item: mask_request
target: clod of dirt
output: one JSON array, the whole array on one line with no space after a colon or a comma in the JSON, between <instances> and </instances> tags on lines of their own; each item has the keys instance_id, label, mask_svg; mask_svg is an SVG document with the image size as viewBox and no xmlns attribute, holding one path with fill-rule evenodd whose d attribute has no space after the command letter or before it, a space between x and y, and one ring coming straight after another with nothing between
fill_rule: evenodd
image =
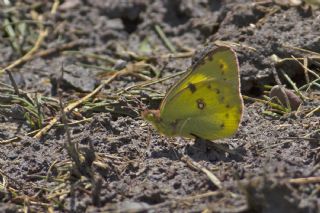
<instances>
[{"instance_id":1,"label":"clod of dirt","mask_svg":"<svg viewBox=\"0 0 320 213\"><path fill-rule=\"evenodd\" d=\"M308 212L308 210L302 207L297 209L297 203L299 203L299 199L294 196L294 192L293 190L286 181L280 181L271 179L265 179L260 177L258 178L253 178L250 182L246 184L245 188L247 199L248 204L249 212L277 213L287 212L296 213Z\"/></svg>"},{"instance_id":2,"label":"clod of dirt","mask_svg":"<svg viewBox=\"0 0 320 213\"><path fill-rule=\"evenodd\" d=\"M18 207L13 204L8 204L4 203L0 205L0 212L11 213L19 212L18 211Z\"/></svg>"},{"instance_id":3,"label":"clod of dirt","mask_svg":"<svg viewBox=\"0 0 320 213\"><path fill-rule=\"evenodd\" d=\"M67 10L75 8L79 6L80 4L81 6L81 1L79 0L68 0L70 1L65 1L64 3L60 5L59 9L67 11Z\"/></svg>"},{"instance_id":4,"label":"clod of dirt","mask_svg":"<svg viewBox=\"0 0 320 213\"><path fill-rule=\"evenodd\" d=\"M135 202L125 201L127 202L123 202L120 207L121 212L130 212L134 211L135 212L142 211L148 208L149 207L151 206L146 203L142 202Z\"/></svg>"},{"instance_id":5,"label":"clod of dirt","mask_svg":"<svg viewBox=\"0 0 320 213\"><path fill-rule=\"evenodd\" d=\"M61 72L60 74L51 76L52 91L53 95L56 94L56 90L59 82L59 87L65 90L68 90L73 89L80 92L90 92L97 86L98 82L98 80L93 76L91 71L82 67L77 66L72 64L65 67L63 67L64 71L62 79L60 78Z\"/></svg>"}]
</instances>

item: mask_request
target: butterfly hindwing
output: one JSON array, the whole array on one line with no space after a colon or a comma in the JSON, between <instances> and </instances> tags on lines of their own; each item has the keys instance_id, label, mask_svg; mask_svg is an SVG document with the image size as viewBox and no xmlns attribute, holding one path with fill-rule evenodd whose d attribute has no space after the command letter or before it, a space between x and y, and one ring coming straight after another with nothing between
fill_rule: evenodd
<instances>
[{"instance_id":1,"label":"butterfly hindwing","mask_svg":"<svg viewBox=\"0 0 320 213\"><path fill-rule=\"evenodd\" d=\"M226 137L232 135L237 130L242 114L242 100L239 89L239 77L238 64L235 53L229 47L220 47L209 53L193 66L191 72L179 81L168 93L161 105L160 110L160 118L170 135L178 135L188 137L197 136L206 139L214 139Z\"/></svg>"}]
</instances>

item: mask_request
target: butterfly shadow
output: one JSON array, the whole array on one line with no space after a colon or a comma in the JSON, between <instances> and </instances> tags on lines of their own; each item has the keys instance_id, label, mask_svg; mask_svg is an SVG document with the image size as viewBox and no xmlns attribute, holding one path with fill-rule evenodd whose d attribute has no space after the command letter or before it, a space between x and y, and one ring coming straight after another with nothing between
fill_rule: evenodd
<instances>
[{"instance_id":1,"label":"butterfly shadow","mask_svg":"<svg viewBox=\"0 0 320 213\"><path fill-rule=\"evenodd\" d=\"M184 153L194 160L195 161L201 161L201 160L213 162L222 161L226 162L237 161L243 161L243 157L246 155L246 151L242 146L235 148L230 149L229 144L221 143L216 143L211 141L198 138L196 138L194 144L190 145L187 145L184 150Z\"/></svg>"}]
</instances>

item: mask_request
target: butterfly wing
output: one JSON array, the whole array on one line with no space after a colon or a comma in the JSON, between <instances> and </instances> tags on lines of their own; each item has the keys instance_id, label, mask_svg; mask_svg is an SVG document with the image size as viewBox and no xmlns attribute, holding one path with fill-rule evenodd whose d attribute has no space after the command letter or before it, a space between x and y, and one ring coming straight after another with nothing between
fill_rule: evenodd
<instances>
[{"instance_id":1,"label":"butterfly wing","mask_svg":"<svg viewBox=\"0 0 320 213\"><path fill-rule=\"evenodd\" d=\"M191 137L198 136L198 137L211 140L230 136L234 134L238 128L242 116L243 102L240 93L239 71L237 59L235 54L229 47L218 47L199 60L199 62L193 66L191 72L179 81L168 93L161 105L160 110L160 114L161 122L166 126L165 133L169 133L169 135L178 135L186 137Z\"/></svg>"}]
</instances>

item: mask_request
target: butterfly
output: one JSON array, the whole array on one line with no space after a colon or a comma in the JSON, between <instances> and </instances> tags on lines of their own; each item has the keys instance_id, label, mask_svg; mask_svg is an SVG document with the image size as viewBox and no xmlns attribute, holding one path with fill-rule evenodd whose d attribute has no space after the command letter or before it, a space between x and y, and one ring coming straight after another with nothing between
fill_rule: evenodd
<instances>
[{"instance_id":1,"label":"butterfly","mask_svg":"<svg viewBox=\"0 0 320 213\"><path fill-rule=\"evenodd\" d=\"M167 93L162 102L159 110L146 110L142 112L142 117L146 120L152 123L155 128L161 133L167 136L180 136L188 138L200 138L209 140L213 140L232 136L237 130L242 117L243 105L243 101L240 92L239 66L236 54L230 47L224 46L219 46L208 52L189 68L189 72L176 83L172 87Z\"/></svg>"}]
</instances>

